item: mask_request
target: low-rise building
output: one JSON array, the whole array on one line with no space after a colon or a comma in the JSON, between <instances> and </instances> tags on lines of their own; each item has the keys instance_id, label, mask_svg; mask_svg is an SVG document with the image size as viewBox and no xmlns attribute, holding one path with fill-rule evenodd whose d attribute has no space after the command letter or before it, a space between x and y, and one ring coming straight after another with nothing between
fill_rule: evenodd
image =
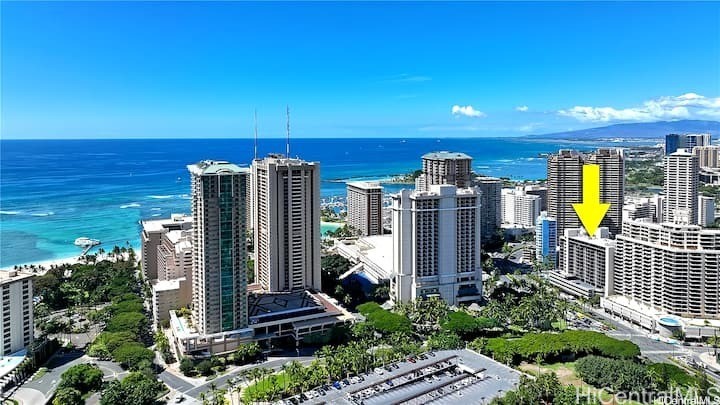
<instances>
[{"instance_id":1,"label":"low-rise building","mask_svg":"<svg viewBox=\"0 0 720 405\"><path fill-rule=\"evenodd\" d=\"M235 350L242 344L252 342L260 342L271 348L273 339L292 338L298 346L307 335L318 333L324 333L336 326L346 325L355 321L355 317L341 306L336 300L322 293L302 291L270 293L262 291L260 286L256 284L248 286L251 291L248 296L249 314L248 327L234 330L202 335L189 320L178 315L176 311L170 311L170 322L174 341L182 356L206 356L212 354L226 353Z\"/></svg>"},{"instance_id":2,"label":"low-rise building","mask_svg":"<svg viewBox=\"0 0 720 405\"><path fill-rule=\"evenodd\" d=\"M161 323L170 319L170 311L176 310L189 305L192 300L192 284L185 277L181 278L166 280L156 280L151 283L151 299L153 315L153 326L156 328Z\"/></svg>"}]
</instances>

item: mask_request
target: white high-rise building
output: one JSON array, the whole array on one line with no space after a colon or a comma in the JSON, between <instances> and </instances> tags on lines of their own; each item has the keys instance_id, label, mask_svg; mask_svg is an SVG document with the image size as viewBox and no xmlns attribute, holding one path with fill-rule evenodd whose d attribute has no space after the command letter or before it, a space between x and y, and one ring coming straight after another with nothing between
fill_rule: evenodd
<instances>
[{"instance_id":1,"label":"white high-rise building","mask_svg":"<svg viewBox=\"0 0 720 405\"><path fill-rule=\"evenodd\" d=\"M699 210L699 219L698 224L704 227L708 227L713 225L715 221L715 198L708 196L699 196L699 202L698 200Z\"/></svg>"},{"instance_id":2,"label":"white high-rise building","mask_svg":"<svg viewBox=\"0 0 720 405\"><path fill-rule=\"evenodd\" d=\"M690 224L698 224L698 188L699 176L698 157L686 150L682 149L664 157L664 184L665 202L663 222L677 222L676 219L683 218L687 218Z\"/></svg>"},{"instance_id":3,"label":"white high-rise building","mask_svg":"<svg viewBox=\"0 0 720 405\"><path fill-rule=\"evenodd\" d=\"M513 189L502 189L501 195L503 214L503 224L510 224L525 227L534 227L536 219L539 215L541 211L541 196L527 194L521 185Z\"/></svg>"},{"instance_id":4,"label":"white high-rise building","mask_svg":"<svg viewBox=\"0 0 720 405\"><path fill-rule=\"evenodd\" d=\"M459 189L451 185L431 185L428 191L417 191L403 190L393 197L392 213L393 223L393 264L395 276L391 281L391 296L397 302L408 302L419 298L438 296L451 305L480 300L482 285L481 275L480 220L480 194L476 187Z\"/></svg>"},{"instance_id":5,"label":"white high-rise building","mask_svg":"<svg viewBox=\"0 0 720 405\"><path fill-rule=\"evenodd\" d=\"M263 159L253 160L252 169L255 211L254 229L256 279L264 290L269 292L292 291L307 289L321 290L320 246L320 164L277 155L271 155Z\"/></svg>"},{"instance_id":6,"label":"white high-rise building","mask_svg":"<svg viewBox=\"0 0 720 405\"><path fill-rule=\"evenodd\" d=\"M347 224L358 232L360 236L370 236L383 234L382 212L383 196L383 188L378 182L349 182L347 185Z\"/></svg>"},{"instance_id":7,"label":"white high-rise building","mask_svg":"<svg viewBox=\"0 0 720 405\"><path fill-rule=\"evenodd\" d=\"M609 229L601 226L593 237L589 237L583 229L566 229L564 234L561 238L560 260L559 267L564 274L571 277L575 280L589 285L597 292L605 296L613 293L613 280L615 245L615 241L611 239Z\"/></svg>"},{"instance_id":8,"label":"white high-rise building","mask_svg":"<svg viewBox=\"0 0 720 405\"><path fill-rule=\"evenodd\" d=\"M720 230L703 229L699 226L679 223L667 223L657 224L642 220L626 221L623 225L623 233L617 237L614 278L614 292L629 299L674 315L690 318L720 318Z\"/></svg>"},{"instance_id":9,"label":"white high-rise building","mask_svg":"<svg viewBox=\"0 0 720 405\"><path fill-rule=\"evenodd\" d=\"M193 324L201 335L207 336L247 328L248 324L246 242L246 189L248 170L225 161L213 161L208 160L187 166L191 176L191 190L193 225L193 247L194 251L192 280L193 284Z\"/></svg>"},{"instance_id":10,"label":"white high-rise building","mask_svg":"<svg viewBox=\"0 0 720 405\"><path fill-rule=\"evenodd\" d=\"M31 344L34 338L33 307L33 281L34 275L15 271L0 271L0 308L0 357L9 355L26 348Z\"/></svg>"},{"instance_id":11,"label":"white high-rise building","mask_svg":"<svg viewBox=\"0 0 720 405\"><path fill-rule=\"evenodd\" d=\"M145 277L149 280L153 280L158 279L157 257L158 249L162 242L163 235L170 231L181 230L191 230L193 217L180 214L172 214L170 218L147 220L141 222L142 227L141 238L141 248L142 270Z\"/></svg>"},{"instance_id":12,"label":"white high-rise building","mask_svg":"<svg viewBox=\"0 0 720 405\"><path fill-rule=\"evenodd\" d=\"M173 230L162 234L161 242L157 249L157 280L151 280L152 305L154 324L156 327L160 321L169 320L169 311L189 306L192 302L192 283L193 265L192 230Z\"/></svg>"}]
</instances>

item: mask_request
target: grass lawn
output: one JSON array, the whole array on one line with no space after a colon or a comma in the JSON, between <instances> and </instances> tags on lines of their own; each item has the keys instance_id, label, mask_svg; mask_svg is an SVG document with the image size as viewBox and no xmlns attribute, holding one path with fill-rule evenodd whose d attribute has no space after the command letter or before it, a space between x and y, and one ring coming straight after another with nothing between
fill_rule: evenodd
<instances>
[{"instance_id":1,"label":"grass lawn","mask_svg":"<svg viewBox=\"0 0 720 405\"><path fill-rule=\"evenodd\" d=\"M605 404L612 400L612 394L608 393L604 390L600 390L584 382L577 376L575 368L575 361L572 362L561 362L549 364L541 364L540 369L541 373L555 372L560 382L564 385L571 385L582 389L583 394L584 392L597 393L599 390L599 396ZM532 375L537 375L539 366L535 363L529 363L523 362L518 368L522 371ZM623 404L637 405L641 405L639 402L624 400Z\"/></svg>"},{"instance_id":2,"label":"grass lawn","mask_svg":"<svg viewBox=\"0 0 720 405\"><path fill-rule=\"evenodd\" d=\"M277 374L273 374L261 379L245 388L243 391L243 397L246 401L250 401L251 395L257 392L261 394L272 390L273 386L277 386L279 391L282 391L290 382L289 376L283 372Z\"/></svg>"}]
</instances>

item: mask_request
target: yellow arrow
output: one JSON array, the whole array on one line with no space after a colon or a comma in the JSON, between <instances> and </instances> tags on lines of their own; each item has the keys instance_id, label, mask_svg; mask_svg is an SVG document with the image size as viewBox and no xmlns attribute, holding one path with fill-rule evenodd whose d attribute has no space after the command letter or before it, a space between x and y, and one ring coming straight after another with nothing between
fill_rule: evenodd
<instances>
[{"instance_id":1,"label":"yellow arrow","mask_svg":"<svg viewBox=\"0 0 720 405\"><path fill-rule=\"evenodd\" d=\"M600 169L598 164L587 164L583 166L583 203L572 204L574 209L588 234L588 235L593 236L607 212L610 207L610 203L600 203Z\"/></svg>"}]
</instances>

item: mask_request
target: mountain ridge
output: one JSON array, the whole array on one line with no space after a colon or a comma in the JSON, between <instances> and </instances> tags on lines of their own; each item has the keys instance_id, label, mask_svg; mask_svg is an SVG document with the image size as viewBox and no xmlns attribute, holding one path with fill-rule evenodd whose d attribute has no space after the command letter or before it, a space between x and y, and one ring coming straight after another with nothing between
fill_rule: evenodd
<instances>
[{"instance_id":1,"label":"mountain ridge","mask_svg":"<svg viewBox=\"0 0 720 405\"><path fill-rule=\"evenodd\" d=\"M711 133L716 140L720 134L720 122L707 120L678 120L674 121L662 121L643 123L624 123L586 129L551 133L526 135L525 138L534 138L543 139L547 138L556 139L588 140L609 138L662 139L666 135L672 133Z\"/></svg>"}]
</instances>

